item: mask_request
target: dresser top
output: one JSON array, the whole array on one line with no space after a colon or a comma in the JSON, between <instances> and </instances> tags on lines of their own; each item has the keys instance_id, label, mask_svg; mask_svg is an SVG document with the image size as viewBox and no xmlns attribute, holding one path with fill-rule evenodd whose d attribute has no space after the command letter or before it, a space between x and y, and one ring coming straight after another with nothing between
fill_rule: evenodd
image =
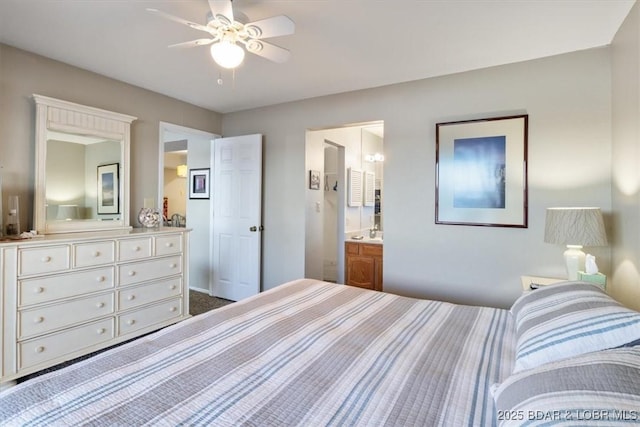
<instances>
[{"instance_id":1,"label":"dresser top","mask_svg":"<svg viewBox=\"0 0 640 427\"><path fill-rule=\"evenodd\" d=\"M30 245L72 242L120 238L130 238L141 237L149 235L157 235L189 232L191 229L180 227L160 227L158 228L135 228L122 230L100 231L70 233L50 234L40 236L33 238L16 239L4 238L0 238L0 247L21 245Z\"/></svg>"}]
</instances>

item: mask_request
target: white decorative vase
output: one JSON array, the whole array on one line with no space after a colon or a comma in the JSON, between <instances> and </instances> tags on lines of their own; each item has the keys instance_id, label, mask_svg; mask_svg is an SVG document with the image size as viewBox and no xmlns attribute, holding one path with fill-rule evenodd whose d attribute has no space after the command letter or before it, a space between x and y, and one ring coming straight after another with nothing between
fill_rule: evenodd
<instances>
[{"instance_id":1,"label":"white decorative vase","mask_svg":"<svg viewBox=\"0 0 640 427\"><path fill-rule=\"evenodd\" d=\"M143 227L150 228L158 227L160 223L160 213L151 208L142 208L138 215L138 220Z\"/></svg>"}]
</instances>

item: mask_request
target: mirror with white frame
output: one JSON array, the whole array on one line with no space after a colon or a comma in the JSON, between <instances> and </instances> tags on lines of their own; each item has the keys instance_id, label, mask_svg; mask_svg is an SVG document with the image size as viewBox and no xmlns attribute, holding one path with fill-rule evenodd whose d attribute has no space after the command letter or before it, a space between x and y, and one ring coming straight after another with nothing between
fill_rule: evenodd
<instances>
[{"instance_id":1,"label":"mirror with white frame","mask_svg":"<svg viewBox=\"0 0 640 427\"><path fill-rule=\"evenodd\" d=\"M34 226L39 234L44 234L129 228L129 160L130 126L135 117L37 95L33 95L36 102L36 188L34 202Z\"/></svg>"}]
</instances>

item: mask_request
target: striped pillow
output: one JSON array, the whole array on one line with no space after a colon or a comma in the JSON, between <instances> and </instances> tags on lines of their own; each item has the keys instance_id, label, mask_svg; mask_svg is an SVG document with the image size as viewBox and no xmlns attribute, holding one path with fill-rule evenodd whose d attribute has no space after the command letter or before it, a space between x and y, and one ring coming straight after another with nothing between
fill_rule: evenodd
<instances>
[{"instance_id":1,"label":"striped pillow","mask_svg":"<svg viewBox=\"0 0 640 427\"><path fill-rule=\"evenodd\" d=\"M546 364L534 369L514 374L497 387L493 393L495 403L497 423L502 426L519 425L551 425L555 424L572 425L628 425L640 422L640 347L627 347L591 353L574 358Z\"/></svg>"},{"instance_id":2,"label":"striped pillow","mask_svg":"<svg viewBox=\"0 0 640 427\"><path fill-rule=\"evenodd\" d=\"M640 339L640 313L623 307L595 285L582 282L567 282L546 287L524 294L514 303L511 310L516 326L516 360L514 372L535 367L542 364L587 353L621 346L633 341Z\"/></svg>"}]
</instances>

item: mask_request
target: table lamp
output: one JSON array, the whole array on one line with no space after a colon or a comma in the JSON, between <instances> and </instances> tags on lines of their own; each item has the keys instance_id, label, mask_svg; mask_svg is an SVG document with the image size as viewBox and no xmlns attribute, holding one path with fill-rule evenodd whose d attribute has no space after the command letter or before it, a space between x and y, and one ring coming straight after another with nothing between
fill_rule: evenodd
<instances>
[{"instance_id":1,"label":"table lamp","mask_svg":"<svg viewBox=\"0 0 640 427\"><path fill-rule=\"evenodd\" d=\"M585 253L581 250L583 246L607 246L607 241L602 214L600 208L594 207L555 207L547 209L546 214L544 242L548 243L563 244L567 246L564 256L569 280L578 280L578 270L584 270L585 260Z\"/></svg>"},{"instance_id":2,"label":"table lamp","mask_svg":"<svg viewBox=\"0 0 640 427\"><path fill-rule=\"evenodd\" d=\"M56 218L57 220L61 220L70 221L79 218L78 211L78 205L73 205L67 204L69 205L59 205Z\"/></svg>"}]
</instances>

